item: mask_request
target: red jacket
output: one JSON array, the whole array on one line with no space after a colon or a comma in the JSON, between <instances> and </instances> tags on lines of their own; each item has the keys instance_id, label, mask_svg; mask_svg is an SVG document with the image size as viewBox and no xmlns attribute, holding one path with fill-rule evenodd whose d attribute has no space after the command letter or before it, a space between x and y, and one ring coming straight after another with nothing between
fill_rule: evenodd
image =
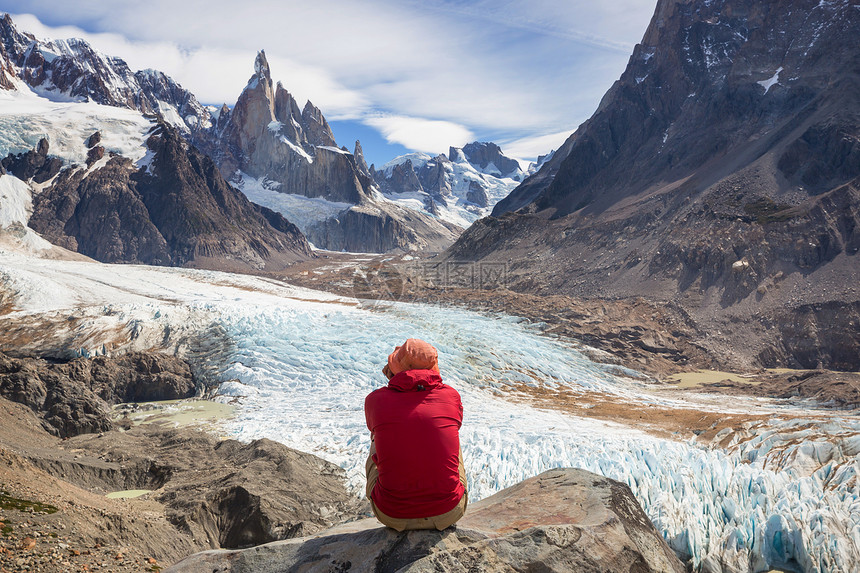
<instances>
[{"instance_id":1,"label":"red jacket","mask_svg":"<svg viewBox=\"0 0 860 573\"><path fill-rule=\"evenodd\" d=\"M465 490L459 479L459 429L462 423L463 409L459 393L453 388L443 383L438 372L431 370L408 370L391 377L388 386L376 390L367 396L365 402L366 422L376 446L374 459L379 471L379 477L371 496L377 507L386 515L396 518L416 518L436 516L448 512L458 504Z\"/></svg>"}]
</instances>

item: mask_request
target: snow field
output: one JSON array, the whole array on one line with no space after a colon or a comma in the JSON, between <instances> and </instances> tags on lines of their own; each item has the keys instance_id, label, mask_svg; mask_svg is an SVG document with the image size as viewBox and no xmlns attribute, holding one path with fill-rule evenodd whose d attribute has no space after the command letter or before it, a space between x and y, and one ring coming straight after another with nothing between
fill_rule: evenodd
<instances>
[{"instance_id":1,"label":"snow field","mask_svg":"<svg viewBox=\"0 0 860 573\"><path fill-rule=\"evenodd\" d=\"M290 222L294 224L305 234L316 223L335 217L353 205L348 203L330 201L320 197L312 198L297 194L284 193L277 190L279 183L268 180L264 177L258 179L241 172L237 172L237 180L231 180L231 184L235 185L251 201L280 213Z\"/></svg>"},{"instance_id":2,"label":"snow field","mask_svg":"<svg viewBox=\"0 0 860 573\"><path fill-rule=\"evenodd\" d=\"M26 225L32 212L32 192L30 186L16 177L8 173L0 176L0 251L11 250L22 250L33 253L50 249L52 245Z\"/></svg>"},{"instance_id":3,"label":"snow field","mask_svg":"<svg viewBox=\"0 0 860 573\"><path fill-rule=\"evenodd\" d=\"M89 102L65 101L54 101L45 97L41 97L20 81L16 81L17 91L0 91L0 158L10 153L19 153L34 149L41 138L47 138L49 142L49 155L61 157L65 161L75 163L85 163L88 150L83 142L96 131L100 131L102 135L101 145L108 152L115 152L138 162L146 153L145 140L152 123L137 111L101 105Z\"/></svg>"}]
</instances>

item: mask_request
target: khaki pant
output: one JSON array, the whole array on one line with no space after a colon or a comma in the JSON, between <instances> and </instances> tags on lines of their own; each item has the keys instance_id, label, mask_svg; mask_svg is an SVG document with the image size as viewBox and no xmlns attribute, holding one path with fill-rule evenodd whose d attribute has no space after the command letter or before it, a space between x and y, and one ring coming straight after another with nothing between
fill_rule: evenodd
<instances>
[{"instance_id":1,"label":"khaki pant","mask_svg":"<svg viewBox=\"0 0 860 573\"><path fill-rule=\"evenodd\" d=\"M370 496L379 476L378 468L372 458L375 453L375 445L372 441L369 455L366 464L366 475L367 479L366 496L370 501L373 512L381 523L398 531L426 529L436 529L441 531L451 526L464 516L468 502L468 495L465 491L459 503L452 510L440 515L423 518L414 518L408 519L394 518L386 515L376 506ZM461 449L459 456L459 478L465 489L467 484L463 458Z\"/></svg>"}]
</instances>

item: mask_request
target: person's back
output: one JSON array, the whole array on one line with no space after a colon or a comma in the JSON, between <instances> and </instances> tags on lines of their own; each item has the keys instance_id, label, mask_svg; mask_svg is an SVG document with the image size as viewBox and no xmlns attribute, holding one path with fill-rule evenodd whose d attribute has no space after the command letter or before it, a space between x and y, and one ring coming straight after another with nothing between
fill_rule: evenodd
<instances>
[{"instance_id":1,"label":"person's back","mask_svg":"<svg viewBox=\"0 0 860 573\"><path fill-rule=\"evenodd\" d=\"M385 371L390 384L371 393L365 400L365 415L372 438L371 454L367 463L368 488L366 493L380 522L396 529L443 529L464 515L467 502L466 481L459 444L459 429L462 423L463 412L459 392L443 383L437 367L435 349L422 341L410 339L390 355Z\"/></svg>"}]
</instances>

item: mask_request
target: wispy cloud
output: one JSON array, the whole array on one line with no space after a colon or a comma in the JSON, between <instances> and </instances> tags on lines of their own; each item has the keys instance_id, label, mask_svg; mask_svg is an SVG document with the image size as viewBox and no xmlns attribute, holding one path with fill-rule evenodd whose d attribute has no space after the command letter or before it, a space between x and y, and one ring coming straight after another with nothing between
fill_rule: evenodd
<instances>
[{"instance_id":1,"label":"wispy cloud","mask_svg":"<svg viewBox=\"0 0 860 573\"><path fill-rule=\"evenodd\" d=\"M575 129L566 129L558 132L525 137L510 141L504 141L499 144L507 156L517 158L534 158L540 155L544 155L552 151L558 150Z\"/></svg>"},{"instance_id":2,"label":"wispy cloud","mask_svg":"<svg viewBox=\"0 0 860 573\"><path fill-rule=\"evenodd\" d=\"M619 41L609 36L601 36L570 26L566 23L550 17L536 18L540 11L534 4L527 10L522 10L522 4L518 3L511 9L510 3L493 2L492 6L485 2L479 2L471 4L456 3L445 0L412 1L411 4L417 8L428 9L457 17L473 19L487 23L497 24L509 29L525 31L539 35L550 36L628 55L632 52L634 43L629 41ZM583 20L580 25L590 23Z\"/></svg>"},{"instance_id":3,"label":"wispy cloud","mask_svg":"<svg viewBox=\"0 0 860 573\"><path fill-rule=\"evenodd\" d=\"M378 116L365 118L362 122L379 130L389 142L401 144L410 149L432 154L442 152L447 152L449 146L461 146L475 139L475 135L471 131L463 126L452 122L400 116Z\"/></svg>"}]
</instances>

